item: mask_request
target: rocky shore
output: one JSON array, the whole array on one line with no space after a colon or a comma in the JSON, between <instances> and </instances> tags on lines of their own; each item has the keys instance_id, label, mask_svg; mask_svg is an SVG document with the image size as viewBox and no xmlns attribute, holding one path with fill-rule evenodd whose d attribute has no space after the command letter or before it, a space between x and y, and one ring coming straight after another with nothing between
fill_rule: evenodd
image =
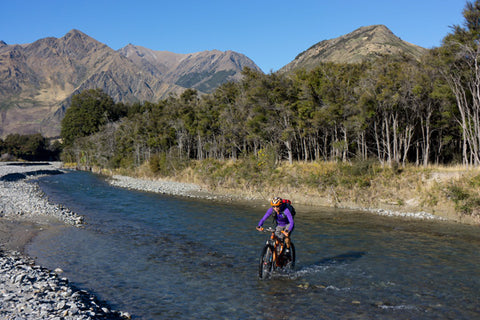
<instances>
[{"instance_id":1,"label":"rocky shore","mask_svg":"<svg viewBox=\"0 0 480 320\"><path fill-rule=\"evenodd\" d=\"M70 211L69 209L57 204L50 203L36 183L28 182L34 178L43 175L61 174L60 163L36 163L32 164L18 163L2 163L0 166L0 196L2 200L0 204L0 216L8 218L21 219L35 222L42 223L50 219L58 219L68 224L75 225L81 225L83 222L83 218Z\"/></svg>"},{"instance_id":2,"label":"rocky shore","mask_svg":"<svg viewBox=\"0 0 480 320\"><path fill-rule=\"evenodd\" d=\"M83 218L66 208L58 204L51 203L38 186L32 179L42 175L59 174L63 173L60 163L0 163L0 319L63 319L67 320L88 319L128 319L132 317L127 313L114 311L105 303L100 301L93 295L70 284L68 279L60 277L62 270L51 271L35 264L33 260L21 254L17 249L21 250L25 244L29 241L36 231L56 221L79 227L83 225Z\"/></svg>"},{"instance_id":3,"label":"rocky shore","mask_svg":"<svg viewBox=\"0 0 480 320\"><path fill-rule=\"evenodd\" d=\"M209 191L196 184L164 180L155 180L134 178L132 177L120 175L114 175L106 179L111 185L128 189L178 196L210 200L227 201L243 201L246 199L259 201L259 199L254 199L251 197L241 195L221 194L223 193Z\"/></svg>"}]
</instances>

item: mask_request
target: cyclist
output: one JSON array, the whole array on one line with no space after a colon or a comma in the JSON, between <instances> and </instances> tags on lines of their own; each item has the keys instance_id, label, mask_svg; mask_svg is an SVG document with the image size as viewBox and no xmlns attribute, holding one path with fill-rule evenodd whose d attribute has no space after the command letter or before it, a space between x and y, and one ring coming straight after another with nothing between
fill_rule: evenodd
<instances>
[{"instance_id":1,"label":"cyclist","mask_svg":"<svg viewBox=\"0 0 480 320\"><path fill-rule=\"evenodd\" d=\"M275 233L278 238L284 239L287 247L286 253L289 254L290 252L290 237L293 231L294 227L294 220L291 212L288 207L287 203L284 203L280 197L274 197L270 202L271 207L267 210L265 214L259 222L256 228L259 231L263 231L263 224L273 213L276 224Z\"/></svg>"}]
</instances>

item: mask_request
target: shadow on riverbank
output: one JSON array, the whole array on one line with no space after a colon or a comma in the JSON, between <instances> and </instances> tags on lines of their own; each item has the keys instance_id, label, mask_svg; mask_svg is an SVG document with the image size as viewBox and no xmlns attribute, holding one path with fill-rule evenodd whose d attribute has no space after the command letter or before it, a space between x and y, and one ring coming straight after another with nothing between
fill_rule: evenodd
<instances>
[{"instance_id":1,"label":"shadow on riverbank","mask_svg":"<svg viewBox=\"0 0 480 320\"><path fill-rule=\"evenodd\" d=\"M0 181L13 182L15 182L26 178L31 176L48 175L52 175L63 174L63 172L59 170L37 170L35 171L28 172L22 173L11 173L0 177Z\"/></svg>"}]
</instances>

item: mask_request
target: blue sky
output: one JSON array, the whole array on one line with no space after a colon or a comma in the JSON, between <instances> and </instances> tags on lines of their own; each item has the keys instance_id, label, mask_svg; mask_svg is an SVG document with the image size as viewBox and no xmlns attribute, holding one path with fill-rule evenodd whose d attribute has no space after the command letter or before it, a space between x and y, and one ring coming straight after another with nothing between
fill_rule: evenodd
<instances>
[{"instance_id":1,"label":"blue sky","mask_svg":"<svg viewBox=\"0 0 480 320\"><path fill-rule=\"evenodd\" d=\"M155 50L188 53L215 49L223 51L230 50L245 54L265 72L275 71L292 61L296 55L318 42L346 34L362 26L384 24L395 34L406 41L427 48L440 46L443 38L451 31L450 26L463 24L463 10L467 1L459 0L348 0L330 1L316 0L252 0L223 1L203 0L148 1L144 0L122 1L84 0L80 1L58 0L26 0L14 1L1 1L0 38L8 44L31 43L41 38L52 37L60 38L72 29L77 29L116 50L130 43Z\"/></svg>"}]
</instances>

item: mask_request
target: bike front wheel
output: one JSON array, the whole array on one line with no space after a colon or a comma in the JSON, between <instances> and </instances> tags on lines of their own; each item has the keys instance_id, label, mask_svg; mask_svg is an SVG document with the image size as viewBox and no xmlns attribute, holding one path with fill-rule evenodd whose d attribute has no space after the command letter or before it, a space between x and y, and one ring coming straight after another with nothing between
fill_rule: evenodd
<instances>
[{"instance_id":1,"label":"bike front wheel","mask_svg":"<svg viewBox=\"0 0 480 320\"><path fill-rule=\"evenodd\" d=\"M262 279L268 278L271 275L273 267L273 252L271 247L267 245L263 248L261 255L260 254L259 271L259 278Z\"/></svg>"},{"instance_id":2,"label":"bike front wheel","mask_svg":"<svg viewBox=\"0 0 480 320\"><path fill-rule=\"evenodd\" d=\"M292 269L295 267L296 256L295 247L292 241L290 244L290 255L288 258L288 262L286 266L287 268Z\"/></svg>"}]
</instances>

